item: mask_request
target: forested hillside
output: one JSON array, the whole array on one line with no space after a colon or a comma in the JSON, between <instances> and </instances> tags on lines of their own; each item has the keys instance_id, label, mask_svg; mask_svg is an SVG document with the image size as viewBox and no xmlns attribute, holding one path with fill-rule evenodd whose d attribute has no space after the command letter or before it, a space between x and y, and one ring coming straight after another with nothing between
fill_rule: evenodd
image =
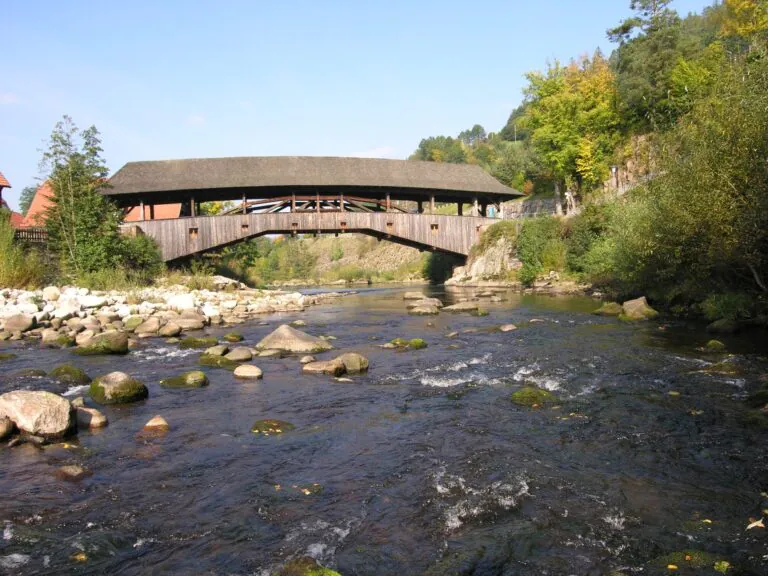
<instances>
[{"instance_id":1,"label":"forested hillside","mask_svg":"<svg viewBox=\"0 0 768 576\"><path fill-rule=\"evenodd\" d=\"M423 139L412 158L440 162L478 163L502 181L531 194L554 194L560 201L565 190L572 192L582 212L566 219L536 219L504 232L513 236L523 268L517 273L525 283L552 269L590 281L615 296L646 295L672 310L704 312L709 318L766 322L768 267L768 0L728 0L682 18L671 0L632 0L627 18L606 33L616 46L611 54L575 55L569 63L555 62L528 75L522 102L499 132L488 134L480 125L453 137L439 136ZM627 166L646 175L621 196L610 190L612 167Z\"/></svg>"}]
</instances>

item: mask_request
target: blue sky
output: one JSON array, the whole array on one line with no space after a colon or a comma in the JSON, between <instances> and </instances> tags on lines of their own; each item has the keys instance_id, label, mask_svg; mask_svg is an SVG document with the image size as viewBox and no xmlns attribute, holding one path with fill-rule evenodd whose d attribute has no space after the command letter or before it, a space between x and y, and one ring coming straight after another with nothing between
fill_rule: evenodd
<instances>
[{"instance_id":1,"label":"blue sky","mask_svg":"<svg viewBox=\"0 0 768 576\"><path fill-rule=\"evenodd\" d=\"M145 1L113 2L75 0L0 0L4 23L0 49L0 169L14 186L3 195L15 207L22 187L35 183L43 143L61 116L68 113L80 128L95 124L102 134L105 157L113 173L130 160L247 155L353 155L405 158L416 148L421 138L438 134L454 135L478 122L489 131L498 131L521 98L524 72L543 68L548 60L564 60L598 48L611 52L604 31L629 14L629 0L448 1L294 0ZM712 4L713 0L676 0L673 6L683 15Z\"/></svg>"}]
</instances>

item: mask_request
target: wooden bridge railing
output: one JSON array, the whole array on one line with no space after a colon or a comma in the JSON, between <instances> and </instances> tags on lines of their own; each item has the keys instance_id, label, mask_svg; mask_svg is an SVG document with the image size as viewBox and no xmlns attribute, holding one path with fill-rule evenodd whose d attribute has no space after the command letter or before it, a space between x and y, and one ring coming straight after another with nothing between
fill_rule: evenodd
<instances>
[{"instance_id":1,"label":"wooden bridge railing","mask_svg":"<svg viewBox=\"0 0 768 576\"><path fill-rule=\"evenodd\" d=\"M46 228L32 227L27 228L20 228L15 230L15 240L29 243L44 244L48 242L48 234Z\"/></svg>"}]
</instances>

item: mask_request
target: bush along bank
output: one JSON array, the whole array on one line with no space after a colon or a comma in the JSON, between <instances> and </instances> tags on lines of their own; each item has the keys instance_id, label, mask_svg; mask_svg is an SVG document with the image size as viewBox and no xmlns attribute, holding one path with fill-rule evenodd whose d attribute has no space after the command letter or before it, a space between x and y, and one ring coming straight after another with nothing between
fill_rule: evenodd
<instances>
[{"instance_id":1,"label":"bush along bank","mask_svg":"<svg viewBox=\"0 0 768 576\"><path fill-rule=\"evenodd\" d=\"M555 294L588 294L608 300L623 302L644 296L656 308L672 315L706 319L711 333L732 333L749 326L768 326L768 299L758 284L745 273L725 273L725 263L713 263L707 267L713 271L712 278L704 278L701 270L707 263L700 263L694 268L674 264L675 259L684 260L692 255L679 255L686 245L662 247L673 254L664 258L648 247L658 235L651 234L646 219L647 192L639 191L628 197L599 204L588 204L578 214L566 217L549 216L499 222L486 229L464 266L456 269L445 285L459 287L503 286L528 291ZM645 240L640 240L640 228L646 232ZM616 316L621 315L620 304L617 309Z\"/></svg>"}]
</instances>

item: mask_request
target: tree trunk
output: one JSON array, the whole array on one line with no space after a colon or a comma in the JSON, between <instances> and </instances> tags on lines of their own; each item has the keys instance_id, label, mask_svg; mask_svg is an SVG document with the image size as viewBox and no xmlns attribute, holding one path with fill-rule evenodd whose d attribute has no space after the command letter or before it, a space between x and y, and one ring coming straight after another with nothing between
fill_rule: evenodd
<instances>
[{"instance_id":1,"label":"tree trunk","mask_svg":"<svg viewBox=\"0 0 768 576\"><path fill-rule=\"evenodd\" d=\"M555 210L557 216L562 216L563 212L562 205L562 201L561 184L559 180L556 180L554 186Z\"/></svg>"}]
</instances>

